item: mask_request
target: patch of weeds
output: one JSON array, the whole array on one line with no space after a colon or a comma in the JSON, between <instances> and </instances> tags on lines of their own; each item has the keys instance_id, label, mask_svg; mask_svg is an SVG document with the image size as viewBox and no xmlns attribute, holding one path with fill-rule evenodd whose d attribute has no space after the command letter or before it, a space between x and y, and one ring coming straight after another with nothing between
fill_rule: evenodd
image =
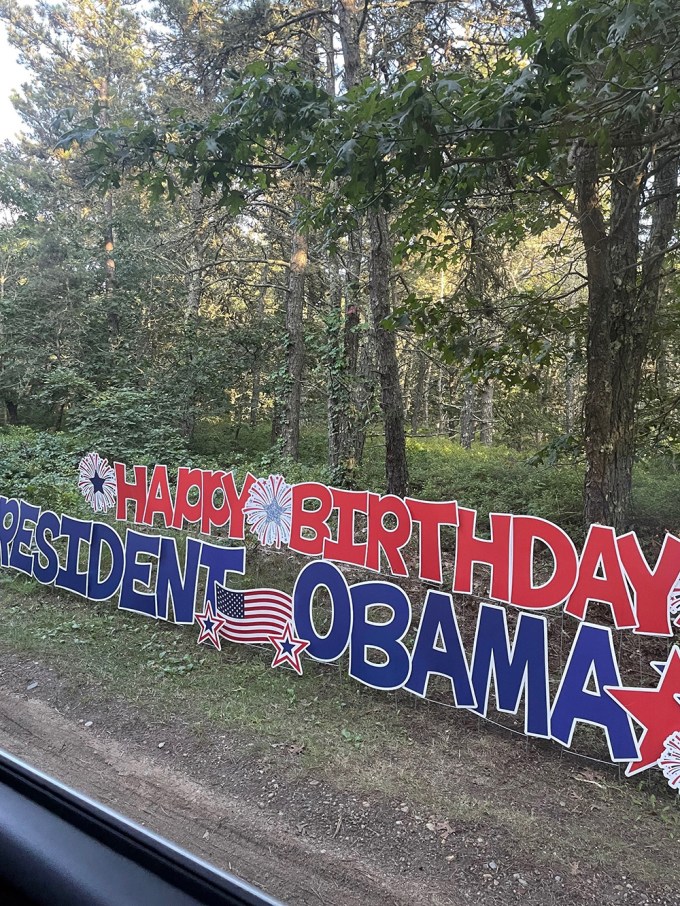
<instances>
[{"instance_id":1,"label":"patch of weeds","mask_svg":"<svg viewBox=\"0 0 680 906\"><path fill-rule=\"evenodd\" d=\"M345 741L352 744L356 749L362 749L364 745L364 739L362 735L356 732L351 731L344 727L341 731L341 735Z\"/></svg>"},{"instance_id":2,"label":"patch of weeds","mask_svg":"<svg viewBox=\"0 0 680 906\"><path fill-rule=\"evenodd\" d=\"M196 658L189 654L178 654L171 652L166 649L162 649L158 654L157 658L146 660L146 667L151 670L167 675L174 676L184 676L202 666L205 660L204 658Z\"/></svg>"},{"instance_id":3,"label":"patch of weeds","mask_svg":"<svg viewBox=\"0 0 680 906\"><path fill-rule=\"evenodd\" d=\"M73 644L80 645L87 644L90 640L82 637L83 624L75 620L69 620L45 630L39 635L40 641L51 640L55 640L59 643L65 644L68 641ZM71 635L73 638L66 638Z\"/></svg>"}]
</instances>

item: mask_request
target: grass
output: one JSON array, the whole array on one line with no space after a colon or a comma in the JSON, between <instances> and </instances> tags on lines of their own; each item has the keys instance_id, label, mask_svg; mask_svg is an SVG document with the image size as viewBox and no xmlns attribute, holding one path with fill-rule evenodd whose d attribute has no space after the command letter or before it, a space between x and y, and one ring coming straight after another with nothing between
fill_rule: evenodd
<instances>
[{"instance_id":1,"label":"grass","mask_svg":"<svg viewBox=\"0 0 680 906\"><path fill-rule=\"evenodd\" d=\"M441 709L404 694L382 694L365 689L347 676L345 663L334 667L306 663L304 676L270 668L271 651L230 645L220 652L196 645L196 628L160 623L117 610L112 603L95 604L53 589L39 587L21 575L0 574L0 651L11 652L50 665L62 676L79 685L84 700L125 703L157 722L167 722L169 714L187 724L198 738L212 738L228 729L255 743L255 752L271 752L271 745L296 746L300 753L287 767L289 781L319 775L337 787L412 803L424 815L462 822L471 827L486 825L506 827L539 855L549 833L561 836L569 858L614 865L630 845L623 831L603 839L593 827L567 820L573 791L567 792L572 771L589 770L588 763L562 762L555 747L530 745L485 725L467 713ZM640 875L657 880L663 876L664 847L680 838L680 808L661 778L651 777L638 786L629 781L618 782L613 769L598 773L598 785L582 787L594 807L611 819L657 841L638 865ZM499 776L499 745L515 766L512 774ZM557 831L554 824L555 810L565 813ZM559 809L557 800L563 797L568 809ZM552 851L545 851L545 860L554 862ZM532 777L541 758L541 775Z\"/></svg>"},{"instance_id":2,"label":"grass","mask_svg":"<svg viewBox=\"0 0 680 906\"><path fill-rule=\"evenodd\" d=\"M169 711L188 717L196 713L200 718L229 727L245 727L273 740L290 741L292 726L304 731L307 756L312 762L336 756L340 761L349 748L380 748L380 722L367 712L361 687L349 680L341 682L342 695L337 696L337 675L334 670L315 675L309 671L299 678L290 670L270 670L271 652L230 645L220 652L196 645L196 628L153 621L115 609L115 605L86 602L53 589L36 589L35 584L16 575L0 575L0 642L5 648L41 658L76 677L86 677L132 705L144 708L160 718ZM308 706L314 702L313 717Z\"/></svg>"}]
</instances>

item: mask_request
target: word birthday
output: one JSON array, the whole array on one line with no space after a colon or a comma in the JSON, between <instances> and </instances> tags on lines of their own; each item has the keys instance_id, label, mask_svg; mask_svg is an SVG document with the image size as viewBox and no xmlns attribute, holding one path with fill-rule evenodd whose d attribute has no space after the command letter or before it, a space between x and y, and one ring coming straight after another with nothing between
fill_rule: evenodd
<instances>
[{"instance_id":1,"label":"word birthday","mask_svg":"<svg viewBox=\"0 0 680 906\"><path fill-rule=\"evenodd\" d=\"M651 663L655 684L633 688L622 684L614 636L621 631L672 638L680 610L680 539L667 533L655 563L648 562L633 532L619 536L608 526L592 525L580 552L565 531L547 520L525 515L491 514L488 539L478 534L476 512L452 501L436 502L339 489L312 482L289 485L280 474L238 482L233 472L179 468L173 490L166 466L127 468L90 453L80 463L78 487L96 514L114 510L117 522L132 522L122 535L107 522L61 516L24 501L0 497L0 565L97 602L115 599L121 609L180 624L198 624L198 642L221 650L223 643L272 645L272 667L287 666L302 674L303 656L327 664L346 656L350 676L367 687L387 691L401 689L426 699L431 678L443 677L450 705L487 717L492 697L498 712L523 716L524 733L570 747L579 723L601 729L613 762L624 763L629 776L659 766L672 787L680 789L680 647L671 643L666 660ZM269 588L233 589L233 577L246 575L246 544L225 545L217 535L234 543L254 534L262 546L284 547L313 559L301 568L291 593ZM550 676L547 610L558 607L575 620L575 634L559 677ZM475 565L487 566L486 598L478 606L473 641L466 648L459 627L460 605L453 595L476 597ZM428 589L415 611L407 591L391 580L409 576L409 564L420 579L441 587ZM349 583L340 566L350 564L377 574L366 581ZM591 603L606 606L612 626L586 620ZM178 539L157 533L158 524L177 531L194 526L201 534ZM520 612L510 621L508 604ZM452 543L443 544L444 529Z\"/></svg>"},{"instance_id":2,"label":"word birthday","mask_svg":"<svg viewBox=\"0 0 680 906\"><path fill-rule=\"evenodd\" d=\"M667 534L655 566L650 567L633 532L617 537L612 527L592 525L580 555L568 534L552 522L538 517L490 514L490 540L476 535L476 512L452 501L436 502L327 487L314 481L288 486L279 475L259 480L249 473L239 491L232 472L179 468L174 497L171 491L167 467L158 464L149 475L146 467L135 466L131 476L123 465L116 462L117 520L126 520L131 509L133 522L151 527L159 516L167 528L179 529L196 524L205 535L222 528L230 540L244 540L246 519L263 544L284 544L297 553L401 577L410 576L403 552L416 529L418 536L418 575L421 580L443 584L442 527L455 529L452 591L458 594L472 594L474 564L487 565L492 569L487 597L523 609L544 610L563 605L567 614L583 621L590 601L610 606L616 629L630 629L639 634L672 636L668 600L680 574L680 538ZM534 578L535 551L539 543L552 554L553 575L536 585ZM357 540L356 522L364 516L365 539Z\"/></svg>"}]
</instances>

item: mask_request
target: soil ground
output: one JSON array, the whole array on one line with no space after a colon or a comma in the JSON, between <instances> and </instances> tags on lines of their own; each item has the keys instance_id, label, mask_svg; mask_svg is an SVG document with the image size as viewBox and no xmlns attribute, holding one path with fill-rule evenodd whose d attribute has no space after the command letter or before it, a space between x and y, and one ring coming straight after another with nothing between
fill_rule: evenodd
<instances>
[{"instance_id":1,"label":"soil ground","mask_svg":"<svg viewBox=\"0 0 680 906\"><path fill-rule=\"evenodd\" d=\"M680 904L680 808L658 772L637 782L622 778L616 769L572 758L553 746L536 744L461 712L436 708L408 697L369 693L331 669L312 666L301 679L270 669L266 655L260 651L208 652L197 666L195 634L156 626L12 579L0 585L0 746L160 834L291 904L508 904Z\"/></svg>"}]
</instances>

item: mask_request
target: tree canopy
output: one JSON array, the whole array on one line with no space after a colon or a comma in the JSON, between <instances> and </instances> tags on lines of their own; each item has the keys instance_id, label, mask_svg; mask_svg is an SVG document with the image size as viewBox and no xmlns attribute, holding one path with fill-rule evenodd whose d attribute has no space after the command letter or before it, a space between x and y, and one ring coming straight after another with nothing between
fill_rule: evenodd
<instances>
[{"instance_id":1,"label":"tree canopy","mask_svg":"<svg viewBox=\"0 0 680 906\"><path fill-rule=\"evenodd\" d=\"M10 418L85 419L107 394L138 392L163 401L180 436L190 443L199 422L216 416L252 425L266 419L286 456L299 458L301 422L325 424L333 480L352 485L372 425L384 429L387 491L407 492L406 434L421 431L456 435L462 443L503 441L542 458L585 455L584 520L628 527L634 460L645 454L676 455L678 440L677 303L675 298L680 86L680 11L672 0L556 1L551 3L435 2L413 5L336 0L330 6L161 2L142 12L116 2L71 0L63 7L2 5L2 16L32 78L16 101L27 131L2 157L0 194L10 216L2 232L5 265L0 383Z\"/></svg>"}]
</instances>

